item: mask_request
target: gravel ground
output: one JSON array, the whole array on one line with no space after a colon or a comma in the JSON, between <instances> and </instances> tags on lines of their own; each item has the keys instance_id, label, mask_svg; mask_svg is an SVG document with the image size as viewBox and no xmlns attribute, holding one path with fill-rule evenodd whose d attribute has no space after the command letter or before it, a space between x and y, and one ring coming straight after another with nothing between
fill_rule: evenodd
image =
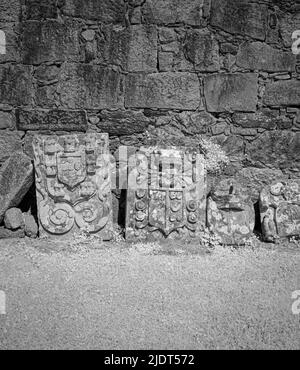
<instances>
[{"instance_id":1,"label":"gravel ground","mask_svg":"<svg viewBox=\"0 0 300 370\"><path fill-rule=\"evenodd\" d=\"M209 254L195 246L160 246L156 244L145 244L127 245L121 242L108 245L99 244L95 241L78 241L74 243L52 243L46 240L33 241L26 239L22 241L0 241L0 289L6 293L6 315L0 315L0 349L170 349L300 349L300 315L292 315L292 292L300 289L300 257L299 248L246 248L235 250L219 247Z\"/></svg>"}]
</instances>

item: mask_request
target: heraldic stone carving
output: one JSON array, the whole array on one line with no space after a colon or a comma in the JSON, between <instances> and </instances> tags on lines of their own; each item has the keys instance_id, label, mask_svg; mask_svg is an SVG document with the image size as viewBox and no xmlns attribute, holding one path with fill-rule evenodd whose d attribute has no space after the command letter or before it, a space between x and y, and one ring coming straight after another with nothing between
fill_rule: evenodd
<instances>
[{"instance_id":1,"label":"heraldic stone carving","mask_svg":"<svg viewBox=\"0 0 300 370\"><path fill-rule=\"evenodd\" d=\"M262 229L265 241L274 242L278 239L281 239L289 237L296 237L300 236L300 179L296 180L288 180L285 182L278 182L264 188L260 195L260 210Z\"/></svg>"},{"instance_id":2,"label":"heraldic stone carving","mask_svg":"<svg viewBox=\"0 0 300 370\"><path fill-rule=\"evenodd\" d=\"M213 189L209 198L208 197L207 220L209 229L221 238L222 244L235 245L244 244L247 239L251 236L254 230L255 222L255 212L254 207L245 189L236 181L232 179L228 179L222 181Z\"/></svg>"},{"instance_id":3,"label":"heraldic stone carving","mask_svg":"<svg viewBox=\"0 0 300 370\"><path fill-rule=\"evenodd\" d=\"M205 226L206 218L206 173L204 157L192 149L170 148L166 149L148 148L140 148L135 154L130 157L128 167L129 171L128 180L126 222L126 240L132 240L187 239L196 237Z\"/></svg>"},{"instance_id":4,"label":"heraldic stone carving","mask_svg":"<svg viewBox=\"0 0 300 370\"><path fill-rule=\"evenodd\" d=\"M76 134L61 136L35 136L33 143L35 162L38 213L40 228L40 235L57 236L70 235L80 230L97 235L105 240L112 239L112 211L110 166L107 134L90 133L88 134Z\"/></svg>"}]
</instances>

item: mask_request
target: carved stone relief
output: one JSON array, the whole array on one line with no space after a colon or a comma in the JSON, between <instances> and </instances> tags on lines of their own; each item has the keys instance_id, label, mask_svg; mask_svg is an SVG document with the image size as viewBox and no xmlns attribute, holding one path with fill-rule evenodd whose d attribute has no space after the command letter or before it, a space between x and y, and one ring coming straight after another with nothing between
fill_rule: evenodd
<instances>
[{"instance_id":1,"label":"carved stone relief","mask_svg":"<svg viewBox=\"0 0 300 370\"><path fill-rule=\"evenodd\" d=\"M278 182L266 187L261 191L260 198L260 210L262 229L265 241L274 242L278 239L296 236L300 236L300 180L290 180L285 182Z\"/></svg>"},{"instance_id":2,"label":"carved stone relief","mask_svg":"<svg viewBox=\"0 0 300 370\"><path fill-rule=\"evenodd\" d=\"M254 207L245 189L237 182L231 179L227 179L220 182L212 192L208 199L207 214L207 220L209 229L221 238L222 244L235 245L244 244L247 239L252 235L255 224L255 214Z\"/></svg>"},{"instance_id":3,"label":"carved stone relief","mask_svg":"<svg viewBox=\"0 0 300 370\"><path fill-rule=\"evenodd\" d=\"M129 160L129 168L126 219L126 240L145 239L149 240L166 239L184 239L195 238L205 225L206 217L206 172L204 158L194 150L171 148L166 149L146 148L140 148Z\"/></svg>"},{"instance_id":4,"label":"carved stone relief","mask_svg":"<svg viewBox=\"0 0 300 370\"><path fill-rule=\"evenodd\" d=\"M95 234L106 240L112 239L112 212L110 166L107 134L89 133L91 134L76 134L61 136L35 136L33 144L35 163L38 215L40 227L40 235L59 236L74 234L76 231L83 230L88 233Z\"/></svg>"}]
</instances>

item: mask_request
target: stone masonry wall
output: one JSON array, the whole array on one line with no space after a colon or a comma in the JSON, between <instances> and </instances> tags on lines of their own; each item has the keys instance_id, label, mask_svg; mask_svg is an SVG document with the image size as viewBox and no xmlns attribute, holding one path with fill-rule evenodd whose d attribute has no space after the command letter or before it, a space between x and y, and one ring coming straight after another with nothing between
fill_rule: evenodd
<instances>
[{"instance_id":1,"label":"stone masonry wall","mask_svg":"<svg viewBox=\"0 0 300 370\"><path fill-rule=\"evenodd\" d=\"M99 131L110 133L112 153L121 145L146 145L150 133L158 133L160 137L191 138L198 134L213 137L224 149L232 160L224 175L244 178L256 198L259 186L280 177L300 177L300 56L292 53L292 32L300 29L300 1L276 0L14 0L0 0L0 29L6 33L6 55L0 55L0 166L12 152L20 149L32 157L31 141L34 133Z\"/></svg>"}]
</instances>

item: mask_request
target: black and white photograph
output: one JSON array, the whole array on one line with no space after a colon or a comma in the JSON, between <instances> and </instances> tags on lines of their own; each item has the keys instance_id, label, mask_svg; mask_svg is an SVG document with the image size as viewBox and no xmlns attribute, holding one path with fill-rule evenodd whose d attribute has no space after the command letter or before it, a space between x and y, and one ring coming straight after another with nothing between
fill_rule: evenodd
<instances>
[{"instance_id":1,"label":"black and white photograph","mask_svg":"<svg viewBox=\"0 0 300 370\"><path fill-rule=\"evenodd\" d=\"M0 0L0 351L25 351L98 350L97 364L106 367L200 367L203 351L241 351L300 350L300 0Z\"/></svg>"}]
</instances>

